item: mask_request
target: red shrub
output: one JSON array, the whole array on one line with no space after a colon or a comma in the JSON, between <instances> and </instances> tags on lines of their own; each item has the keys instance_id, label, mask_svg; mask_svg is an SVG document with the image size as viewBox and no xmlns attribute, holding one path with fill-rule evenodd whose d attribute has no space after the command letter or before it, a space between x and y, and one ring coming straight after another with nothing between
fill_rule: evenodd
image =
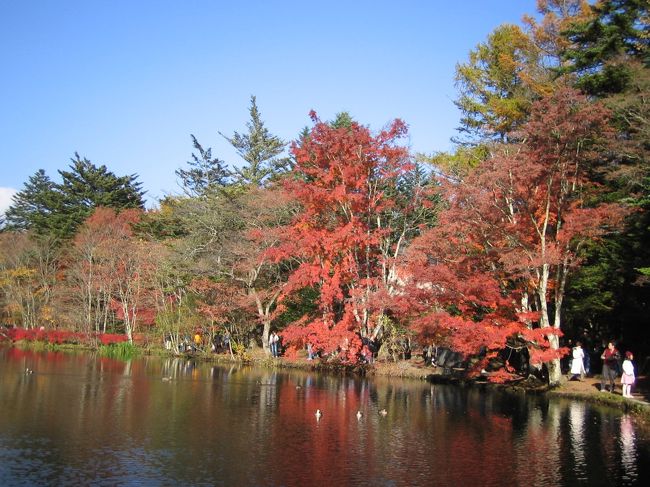
<instances>
[{"instance_id":1,"label":"red shrub","mask_svg":"<svg viewBox=\"0 0 650 487\"><path fill-rule=\"evenodd\" d=\"M55 344L62 344L66 343L77 344L94 345L97 339L104 345L123 342L127 340L126 336L121 334L92 334L69 331L70 330L55 330L33 329L14 328L8 329L4 334L10 341L37 341Z\"/></svg>"},{"instance_id":2,"label":"red shrub","mask_svg":"<svg viewBox=\"0 0 650 487\"><path fill-rule=\"evenodd\" d=\"M106 334L99 334L98 337L103 345L109 345L124 342L127 340L127 336L120 334L110 334L104 333Z\"/></svg>"}]
</instances>

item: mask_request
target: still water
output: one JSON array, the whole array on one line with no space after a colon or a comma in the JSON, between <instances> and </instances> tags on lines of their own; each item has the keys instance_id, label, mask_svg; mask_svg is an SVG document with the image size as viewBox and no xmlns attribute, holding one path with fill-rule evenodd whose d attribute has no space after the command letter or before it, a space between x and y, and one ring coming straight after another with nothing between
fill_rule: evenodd
<instances>
[{"instance_id":1,"label":"still water","mask_svg":"<svg viewBox=\"0 0 650 487\"><path fill-rule=\"evenodd\" d=\"M216 366L179 359L143 358L125 362L88 354L69 354L0 348L0 485L200 485L255 486L361 485L372 486L477 486L647 485L650 478L650 440L630 416L578 402L546 399L394 379L368 379L293 371ZM319 421L314 414L317 409L324 411Z\"/></svg>"}]
</instances>

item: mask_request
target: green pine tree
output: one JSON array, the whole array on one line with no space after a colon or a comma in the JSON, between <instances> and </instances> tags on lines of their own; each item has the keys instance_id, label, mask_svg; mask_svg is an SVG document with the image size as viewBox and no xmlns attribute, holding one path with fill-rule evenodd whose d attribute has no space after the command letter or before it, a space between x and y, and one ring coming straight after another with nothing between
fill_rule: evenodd
<instances>
[{"instance_id":1,"label":"green pine tree","mask_svg":"<svg viewBox=\"0 0 650 487\"><path fill-rule=\"evenodd\" d=\"M287 170L289 165L289 159L279 157L284 151L287 144L280 138L271 134L264 125L257 106L255 96L251 96L251 102L249 110L250 120L246 125L247 133L241 134L235 131L232 137L228 137L220 133L236 150L245 163L241 168L235 168L233 174L237 184L257 186L261 187L268 181Z\"/></svg>"},{"instance_id":2,"label":"green pine tree","mask_svg":"<svg viewBox=\"0 0 650 487\"><path fill-rule=\"evenodd\" d=\"M75 157L71 159L72 164L69 171L58 170L63 182L57 186L63 197L63 212L67 218L64 238L72 236L80 224L92 213L95 208L100 206L113 208L117 210L131 208L144 208L143 193L141 183L136 181L138 175L117 176L107 169L106 165L96 166L86 158L82 158L75 152Z\"/></svg>"},{"instance_id":3,"label":"green pine tree","mask_svg":"<svg viewBox=\"0 0 650 487\"><path fill-rule=\"evenodd\" d=\"M225 163L217 157L212 158L212 152L211 148L204 149L193 134L192 136L193 146L199 154L192 153L191 160L187 162L189 169L178 169L175 173L179 178L184 192L189 196L199 196L204 194L212 188L222 187L227 184L230 173L226 168Z\"/></svg>"},{"instance_id":4,"label":"green pine tree","mask_svg":"<svg viewBox=\"0 0 650 487\"><path fill-rule=\"evenodd\" d=\"M344 111L336 114L334 121L330 122L330 125L334 128L351 128L352 124L357 122L351 116L348 111Z\"/></svg>"},{"instance_id":5,"label":"green pine tree","mask_svg":"<svg viewBox=\"0 0 650 487\"><path fill-rule=\"evenodd\" d=\"M591 7L594 15L587 20L575 23L562 34L570 41L570 45L563 54L564 60L569 62L562 70L578 74L578 86L586 92L596 96L611 93L620 93L627 89L633 75L629 66L629 60L636 60L650 67L650 52L648 48L650 31L649 5L647 0L601 0Z\"/></svg>"},{"instance_id":6,"label":"green pine tree","mask_svg":"<svg viewBox=\"0 0 650 487\"><path fill-rule=\"evenodd\" d=\"M37 235L43 236L54 233L62 222L60 217L63 204L62 196L57 187L46 174L44 170L40 169L26 182L23 189L14 195L12 204L6 212L6 230L31 230Z\"/></svg>"},{"instance_id":7,"label":"green pine tree","mask_svg":"<svg viewBox=\"0 0 650 487\"><path fill-rule=\"evenodd\" d=\"M141 183L136 181L138 175L132 175L119 177L109 171L104 165L98 167L76 153L69 171L58 170L63 182L59 184L53 183L43 170L39 170L25 185L24 189L15 195L13 204L7 211L7 229L24 230L33 230L35 234L64 240L73 237L78 227L93 211L96 207L102 206L116 209L143 208L144 204Z\"/></svg>"}]
</instances>

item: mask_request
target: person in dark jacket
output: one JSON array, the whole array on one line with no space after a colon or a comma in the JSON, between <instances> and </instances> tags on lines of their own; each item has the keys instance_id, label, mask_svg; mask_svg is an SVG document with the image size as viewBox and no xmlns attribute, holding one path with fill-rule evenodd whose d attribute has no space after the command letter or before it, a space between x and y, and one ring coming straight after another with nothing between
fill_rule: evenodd
<instances>
[{"instance_id":1,"label":"person in dark jacket","mask_svg":"<svg viewBox=\"0 0 650 487\"><path fill-rule=\"evenodd\" d=\"M601 382L601 392L607 391L606 386L607 381L609 384L609 392L614 392L615 382L619 375L618 370L619 369L618 364L620 357L619 351L615 348L614 343L610 341L601 356L603 363Z\"/></svg>"}]
</instances>

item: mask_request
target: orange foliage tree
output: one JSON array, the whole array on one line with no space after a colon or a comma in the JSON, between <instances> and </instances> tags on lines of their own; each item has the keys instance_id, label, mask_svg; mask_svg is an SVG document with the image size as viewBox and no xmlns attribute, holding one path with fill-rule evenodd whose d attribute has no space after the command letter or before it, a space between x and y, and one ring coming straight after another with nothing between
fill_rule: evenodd
<instances>
[{"instance_id":1,"label":"orange foliage tree","mask_svg":"<svg viewBox=\"0 0 650 487\"><path fill-rule=\"evenodd\" d=\"M132 341L140 309L146 307L146 300L148 281L155 270L154 247L134 237L132 226L140 220L141 210L131 209L116 213L114 209L100 207L86 220L74 240L67 275L74 296L81 301L83 312L83 329L104 332L113 317L122 320L127 338Z\"/></svg>"},{"instance_id":2,"label":"orange foliage tree","mask_svg":"<svg viewBox=\"0 0 650 487\"><path fill-rule=\"evenodd\" d=\"M597 202L598 185L592 183L604 150L611 145L612 133L607 124L608 111L571 89L562 89L534 104L530 119L514 138L522 142L507 146L495 157L484 162L461 183L446 185L446 198L450 206L441 216L440 225L424 235L415 245L420 252L414 272L419 282L419 289L434 305L434 315L426 311L421 317L422 323L435 324L451 336L456 347L466 341L465 352L478 352L480 346L494 349L504 345L507 338L518 334L530 344L533 362L547 361L550 383L558 383L560 376L559 364L562 304L568 275L580 262L580 251L584 244L618 228L625 213L621 206Z\"/></svg>"},{"instance_id":3,"label":"orange foliage tree","mask_svg":"<svg viewBox=\"0 0 650 487\"><path fill-rule=\"evenodd\" d=\"M387 311L388 297L396 295L398 287L397 263L409 231L416 227L417 197L412 198L411 205L399 206L393 190L399 181L413 168L406 148L397 143L406 133L406 125L398 119L374 136L369 129L354 122L339 127L323 122L312 111L313 129L291 148L296 161L293 173L285 182L287 191L296 198L301 210L284 232L285 241L276 252L276 258L294 258L300 263L291 274L284 290L284 297L305 288L318 290L317 315L304 317L284 330L284 339L294 349L308 343L323 353L338 353L342 360L355 361L362 346L361 337L376 335Z\"/></svg>"}]
</instances>

